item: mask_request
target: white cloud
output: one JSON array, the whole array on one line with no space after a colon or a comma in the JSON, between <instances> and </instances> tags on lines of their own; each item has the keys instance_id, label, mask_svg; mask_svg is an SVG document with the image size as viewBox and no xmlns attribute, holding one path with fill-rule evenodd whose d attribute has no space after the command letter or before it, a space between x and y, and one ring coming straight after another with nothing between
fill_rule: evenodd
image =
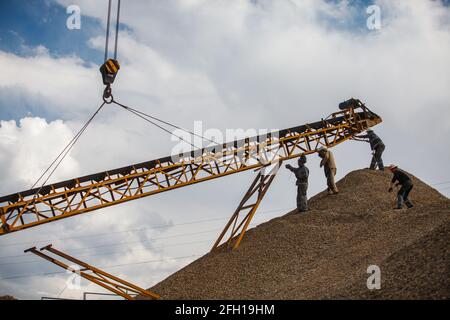
<instances>
[{"instance_id":1,"label":"white cloud","mask_svg":"<svg viewBox=\"0 0 450 320\"><path fill-rule=\"evenodd\" d=\"M449 181L450 173L447 168L450 152L446 138L450 133L450 90L450 12L437 1L377 1L382 11L382 29L372 33L332 27L334 19L345 25L346 21L361 15L348 1L334 2L312 0L302 1L131 1L123 3L122 20L131 30L120 34L119 57L122 67L113 88L115 97L122 102L191 129L195 120L204 120L204 128L284 128L318 120L336 110L337 103L351 96L359 97L385 119L377 131L387 144L385 163L394 162L429 182ZM148 259L164 259L207 251L219 231L201 232L221 228L226 221L214 221L190 225L178 225L186 222L230 215L253 177L251 172L178 190L24 231L0 239L2 255L10 255L40 239L56 239L80 235L111 232L110 236L53 242L76 254L118 252L102 256L86 256L87 261L100 265L112 265L118 258L131 263ZM4 120L0 129L0 162L5 189L19 191L35 172L39 173L94 110L102 91L97 66L87 66L77 57L53 58L42 48L32 57L24 58L0 52L0 89L14 89L24 95L37 96L67 120L50 122L37 118L24 118L19 124ZM168 155L173 144L167 135L115 107L106 106L57 172L57 178L68 178ZM172 265L165 262L110 270L142 285L151 285L188 261L173 260ZM260 210L293 207L295 203L294 179L287 171L281 171ZM370 159L367 144L347 143L335 149L339 177L354 169L367 166ZM20 295L28 288L32 291L45 286L45 294L56 295L61 290L62 278L53 283L48 277L19 280L16 285L0 281L0 289ZM92 1L73 1L59 0L63 4L79 4L83 13L104 20L105 8ZM311 169L310 195L324 188L323 172L318 168L316 156L308 162ZM118 231L167 224L174 226L160 229L126 233ZM102 38L93 38L89 45L102 51ZM164 238L173 235L198 232L198 237ZM95 244L117 244L109 248L85 249ZM14 273L13 269L0 266L1 274ZM180 246L183 242L198 241L204 244ZM25 265L20 271L31 273L30 268ZM259 216L264 219L282 212ZM45 271L48 266L42 263L39 270ZM29 242L20 246L11 246L18 242Z\"/></svg>"},{"instance_id":2,"label":"white cloud","mask_svg":"<svg viewBox=\"0 0 450 320\"><path fill-rule=\"evenodd\" d=\"M18 187L24 189L28 189L39 177L39 172L43 172L64 147L73 135L70 129L60 120L47 123L45 119L37 118L23 118L18 125L14 120L6 121L0 121L0 167L5 168L2 173L4 177L0 190L1 194L12 193ZM74 174L77 170L78 163L74 158L69 155L65 160L65 165L58 173L57 171L55 178L60 179Z\"/></svg>"}]
</instances>

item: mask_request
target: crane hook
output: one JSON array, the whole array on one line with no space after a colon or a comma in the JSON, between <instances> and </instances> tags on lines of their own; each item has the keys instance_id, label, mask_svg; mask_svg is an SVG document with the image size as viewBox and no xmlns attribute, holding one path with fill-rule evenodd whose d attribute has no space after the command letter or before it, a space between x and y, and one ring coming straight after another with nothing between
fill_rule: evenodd
<instances>
[{"instance_id":1,"label":"crane hook","mask_svg":"<svg viewBox=\"0 0 450 320\"><path fill-rule=\"evenodd\" d=\"M112 90L110 84L108 84L105 88L103 94L103 100L106 104L110 104L112 103L114 99L112 94Z\"/></svg>"}]
</instances>

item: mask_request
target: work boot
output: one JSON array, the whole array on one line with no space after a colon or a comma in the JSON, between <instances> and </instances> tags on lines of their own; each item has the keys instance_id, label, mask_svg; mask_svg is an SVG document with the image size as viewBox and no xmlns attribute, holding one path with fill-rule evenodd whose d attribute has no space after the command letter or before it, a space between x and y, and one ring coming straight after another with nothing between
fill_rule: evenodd
<instances>
[{"instance_id":1,"label":"work boot","mask_svg":"<svg viewBox=\"0 0 450 320\"><path fill-rule=\"evenodd\" d=\"M375 159L373 157L370 165L369 168L371 170L376 170L377 163Z\"/></svg>"},{"instance_id":2,"label":"work boot","mask_svg":"<svg viewBox=\"0 0 450 320\"><path fill-rule=\"evenodd\" d=\"M408 208L409 209L413 207L413 204L409 201L411 200L406 200L405 203Z\"/></svg>"}]
</instances>

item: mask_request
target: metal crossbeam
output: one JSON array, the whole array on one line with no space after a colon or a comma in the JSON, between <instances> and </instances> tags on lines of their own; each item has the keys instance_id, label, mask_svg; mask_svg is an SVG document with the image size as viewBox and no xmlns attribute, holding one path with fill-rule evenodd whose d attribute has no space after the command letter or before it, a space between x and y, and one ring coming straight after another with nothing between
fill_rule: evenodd
<instances>
[{"instance_id":1,"label":"metal crossbeam","mask_svg":"<svg viewBox=\"0 0 450 320\"><path fill-rule=\"evenodd\" d=\"M233 250L238 248L251 221L259 205L275 177L282 162L281 162L274 167L270 171L265 168L260 170L235 211L226 225L219 237L214 244L211 251L217 250L222 243L222 241L228 233L228 239L223 243L226 243L226 248L228 249L232 248Z\"/></svg>"},{"instance_id":2,"label":"metal crossbeam","mask_svg":"<svg viewBox=\"0 0 450 320\"><path fill-rule=\"evenodd\" d=\"M179 155L177 159L167 157L49 185L36 189L28 190L0 198L0 235L16 231L125 202L244 171L261 168L269 164L298 157L303 154L315 153L321 146L332 147L352 138L354 134L359 133L381 122L381 118L362 104L357 107L339 111L320 121L271 133L267 135L239 140L221 145L216 145ZM361 109L358 113L354 109Z\"/></svg>"},{"instance_id":3,"label":"metal crossbeam","mask_svg":"<svg viewBox=\"0 0 450 320\"><path fill-rule=\"evenodd\" d=\"M83 278L88 280L128 300L135 300L135 295L139 295L151 298L152 299L160 299L159 295L150 291L146 290L117 277L105 272L58 250L53 248L50 244L48 246L41 248L39 252L35 247L25 250L25 252L30 252L63 268L77 274ZM71 262L77 266L75 269L73 265L70 266L59 260L41 252L42 251L48 251L58 256Z\"/></svg>"}]
</instances>

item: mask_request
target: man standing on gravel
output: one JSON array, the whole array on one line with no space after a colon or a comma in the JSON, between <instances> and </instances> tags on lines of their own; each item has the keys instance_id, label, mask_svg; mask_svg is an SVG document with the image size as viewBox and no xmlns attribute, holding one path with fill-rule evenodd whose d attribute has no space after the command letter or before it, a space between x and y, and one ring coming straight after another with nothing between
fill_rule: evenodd
<instances>
[{"instance_id":1,"label":"man standing on gravel","mask_svg":"<svg viewBox=\"0 0 450 320\"><path fill-rule=\"evenodd\" d=\"M309 175L309 169L305 165L307 159L305 155L303 155L299 158L298 163L299 167L297 169L289 164L286 165L286 168L293 172L297 179L296 183L297 187L297 208L298 212L304 212L308 211L307 198L308 179Z\"/></svg>"},{"instance_id":2,"label":"man standing on gravel","mask_svg":"<svg viewBox=\"0 0 450 320\"><path fill-rule=\"evenodd\" d=\"M322 157L322 160L320 164L320 167L324 167L324 172L327 179L328 191L329 195L333 194L337 194L339 192L335 183L335 176L337 171L336 164L335 162L333 153L325 147L323 147L319 149L318 154L321 159Z\"/></svg>"},{"instance_id":3,"label":"man standing on gravel","mask_svg":"<svg viewBox=\"0 0 450 320\"><path fill-rule=\"evenodd\" d=\"M401 185L401 187L397 194L397 205L395 209L403 209L403 203L405 203L408 208L412 208L413 206L408 197L410 192L413 188L413 184L409 176L403 171L399 169L394 165L390 165L389 170L393 173L393 177L391 181L390 187L388 191L393 193L393 189L394 183L396 186Z\"/></svg>"},{"instance_id":4,"label":"man standing on gravel","mask_svg":"<svg viewBox=\"0 0 450 320\"><path fill-rule=\"evenodd\" d=\"M367 139L370 144L370 145L372 152L372 158L370 166L370 170L374 170L378 167L379 170L384 170L383 160L382 159L382 155L385 149L385 146L383 142L378 136L372 129L368 129L366 135L363 135L355 136L356 138Z\"/></svg>"}]
</instances>

